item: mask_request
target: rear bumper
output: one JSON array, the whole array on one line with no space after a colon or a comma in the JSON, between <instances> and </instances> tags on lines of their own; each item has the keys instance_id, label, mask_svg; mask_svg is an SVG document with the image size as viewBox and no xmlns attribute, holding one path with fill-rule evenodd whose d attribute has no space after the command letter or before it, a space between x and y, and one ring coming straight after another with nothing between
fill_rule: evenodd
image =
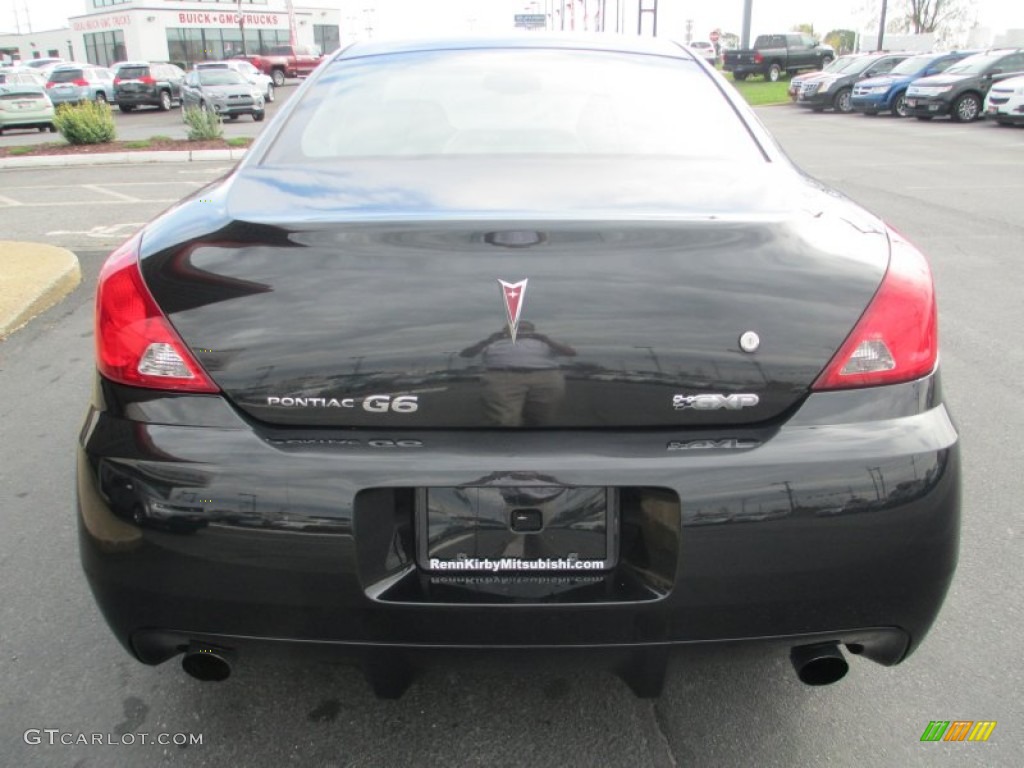
<instances>
[{"instance_id":1,"label":"rear bumper","mask_svg":"<svg viewBox=\"0 0 1024 768\"><path fill-rule=\"evenodd\" d=\"M4 116L0 121L0 129L4 130L13 129L48 128L53 125L54 115L52 109L45 112L33 112L30 114L19 114L15 117Z\"/></svg>"},{"instance_id":2,"label":"rear bumper","mask_svg":"<svg viewBox=\"0 0 1024 768\"><path fill-rule=\"evenodd\" d=\"M784 427L752 430L739 441L678 431L365 434L281 433L254 430L218 397L154 398L146 393L103 385L84 427L78 454L78 505L82 563L97 602L118 639L144 662L159 663L195 640L230 646L253 640L284 641L315 648L398 647L627 647L753 639L830 640L852 644L878 662L896 664L919 643L938 613L956 566L959 530L959 463L956 431L939 399L935 377L908 385L810 397ZM598 576L510 574L432 577L416 568L408 488L502 483L501 473L532 474L567 485L605 484L636 489L622 504L623 543L618 568Z\"/></svg>"},{"instance_id":3,"label":"rear bumper","mask_svg":"<svg viewBox=\"0 0 1024 768\"><path fill-rule=\"evenodd\" d=\"M113 101L120 105L141 106L160 106L160 91L142 93L119 91L115 91Z\"/></svg>"},{"instance_id":4,"label":"rear bumper","mask_svg":"<svg viewBox=\"0 0 1024 768\"><path fill-rule=\"evenodd\" d=\"M736 63L734 64L723 64L723 70L727 72L731 72L735 75L764 75L767 71L767 66L760 64L744 64Z\"/></svg>"}]
</instances>

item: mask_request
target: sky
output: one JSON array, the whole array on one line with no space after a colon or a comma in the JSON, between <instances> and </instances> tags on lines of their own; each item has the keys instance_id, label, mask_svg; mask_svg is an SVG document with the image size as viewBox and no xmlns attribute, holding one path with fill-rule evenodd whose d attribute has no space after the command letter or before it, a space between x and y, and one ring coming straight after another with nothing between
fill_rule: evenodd
<instances>
[{"instance_id":1,"label":"sky","mask_svg":"<svg viewBox=\"0 0 1024 768\"><path fill-rule=\"evenodd\" d=\"M344 40L367 36L366 27L373 27L373 37L427 35L503 31L511 28L513 14L539 12L561 8L562 0L295 0L295 5L301 7L327 7L340 9ZM864 28L870 12L858 14L851 9L880 5L881 0L753 0L752 34L785 31L800 23L813 23L815 31L822 35L835 28ZM692 39L706 39L712 29L719 28L725 32L741 33L743 0L659 0L659 36L685 38L687 19L693 20ZM15 15L26 32L29 18L34 31L65 27L68 16L82 15L91 3L87 0L0 0L0 32L16 32ZM998 32L1011 28L1024 29L1024 2L1020 0L973 0L979 23ZM610 17L617 2L627 11L629 29L635 31L637 0L604 0ZM577 28L582 26L582 0L577 0ZM271 5L283 7L285 0L271 0ZM596 8L600 0L589 0L591 8ZM151 5L161 5L160 0L151 0ZM889 0L890 7L900 0Z\"/></svg>"}]
</instances>

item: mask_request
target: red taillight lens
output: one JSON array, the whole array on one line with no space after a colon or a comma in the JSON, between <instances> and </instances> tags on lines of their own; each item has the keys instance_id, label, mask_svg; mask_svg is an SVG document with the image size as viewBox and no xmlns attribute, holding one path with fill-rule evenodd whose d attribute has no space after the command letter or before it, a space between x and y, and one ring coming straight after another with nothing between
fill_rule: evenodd
<instances>
[{"instance_id":1,"label":"red taillight lens","mask_svg":"<svg viewBox=\"0 0 1024 768\"><path fill-rule=\"evenodd\" d=\"M113 80L113 84L116 85L120 83L121 82L121 78L119 77L115 77Z\"/></svg>"},{"instance_id":2,"label":"red taillight lens","mask_svg":"<svg viewBox=\"0 0 1024 768\"><path fill-rule=\"evenodd\" d=\"M155 79L151 76L146 75L138 79L140 82L147 85L153 85L156 83Z\"/></svg>"},{"instance_id":3,"label":"red taillight lens","mask_svg":"<svg viewBox=\"0 0 1024 768\"><path fill-rule=\"evenodd\" d=\"M102 375L118 383L147 388L200 393L214 393L220 391L194 358L154 301L143 281L138 263L140 236L136 235L112 253L102 268L98 281L96 305L96 335L97 367Z\"/></svg>"},{"instance_id":4,"label":"red taillight lens","mask_svg":"<svg viewBox=\"0 0 1024 768\"><path fill-rule=\"evenodd\" d=\"M53 87L57 84L56 83L51 81L48 81L45 86L48 89Z\"/></svg>"},{"instance_id":5,"label":"red taillight lens","mask_svg":"<svg viewBox=\"0 0 1024 768\"><path fill-rule=\"evenodd\" d=\"M755 53L754 58L754 63L760 64L763 63L764 58L762 54L760 53Z\"/></svg>"},{"instance_id":6,"label":"red taillight lens","mask_svg":"<svg viewBox=\"0 0 1024 768\"><path fill-rule=\"evenodd\" d=\"M890 230L891 253L888 269L876 294L850 335L814 384L813 390L830 390L872 386L910 381L928 374L935 368L938 356L937 310L931 273L925 257L913 246L899 235Z\"/></svg>"}]
</instances>

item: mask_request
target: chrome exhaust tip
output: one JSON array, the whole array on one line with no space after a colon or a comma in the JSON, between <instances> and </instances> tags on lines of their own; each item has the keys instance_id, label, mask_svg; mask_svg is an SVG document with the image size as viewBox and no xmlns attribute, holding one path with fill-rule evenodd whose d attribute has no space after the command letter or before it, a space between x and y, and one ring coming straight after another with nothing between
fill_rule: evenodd
<instances>
[{"instance_id":1,"label":"chrome exhaust tip","mask_svg":"<svg viewBox=\"0 0 1024 768\"><path fill-rule=\"evenodd\" d=\"M222 649L200 646L191 646L185 653L182 660L182 667L187 674L198 680L219 682L227 679L231 673L231 663L229 659L229 652Z\"/></svg>"},{"instance_id":2,"label":"chrome exhaust tip","mask_svg":"<svg viewBox=\"0 0 1024 768\"><path fill-rule=\"evenodd\" d=\"M798 646L791 648L790 659L799 679L807 685L818 686L832 684L843 678L847 672L849 667L837 643L826 643L813 645Z\"/></svg>"}]
</instances>

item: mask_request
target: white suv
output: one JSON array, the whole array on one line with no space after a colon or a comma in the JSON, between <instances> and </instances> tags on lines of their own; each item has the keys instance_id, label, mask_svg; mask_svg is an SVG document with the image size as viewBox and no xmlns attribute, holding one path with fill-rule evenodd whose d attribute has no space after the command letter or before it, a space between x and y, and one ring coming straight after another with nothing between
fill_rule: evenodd
<instances>
[{"instance_id":1,"label":"white suv","mask_svg":"<svg viewBox=\"0 0 1024 768\"><path fill-rule=\"evenodd\" d=\"M715 65L717 58L716 50L712 43L705 41L698 41L694 40L687 44L692 51L700 56L713 66Z\"/></svg>"},{"instance_id":2,"label":"white suv","mask_svg":"<svg viewBox=\"0 0 1024 768\"><path fill-rule=\"evenodd\" d=\"M985 100L984 111L985 116L994 120L1001 125L1024 124L1024 76L1007 79L992 86Z\"/></svg>"}]
</instances>

